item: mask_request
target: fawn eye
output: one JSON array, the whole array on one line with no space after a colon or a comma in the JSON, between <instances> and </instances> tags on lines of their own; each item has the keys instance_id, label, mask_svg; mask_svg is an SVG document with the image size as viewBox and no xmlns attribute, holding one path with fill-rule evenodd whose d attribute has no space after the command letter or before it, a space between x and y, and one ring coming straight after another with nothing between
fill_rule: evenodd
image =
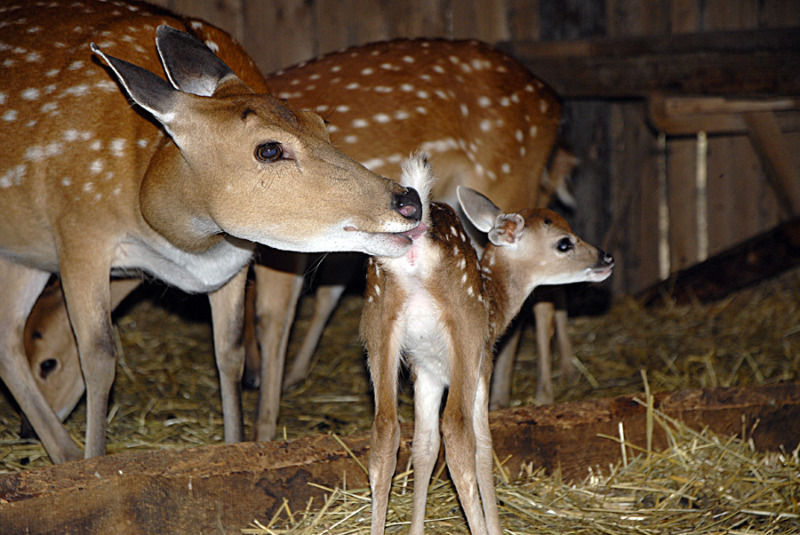
<instances>
[{"instance_id":1,"label":"fawn eye","mask_svg":"<svg viewBox=\"0 0 800 535\"><path fill-rule=\"evenodd\" d=\"M565 237L558 241L557 245L557 249L561 252L567 252L573 249L574 245L570 239Z\"/></svg>"},{"instance_id":2,"label":"fawn eye","mask_svg":"<svg viewBox=\"0 0 800 535\"><path fill-rule=\"evenodd\" d=\"M283 149L280 143L276 142L266 142L257 146L255 150L255 157L262 162L273 162L282 158L283 154Z\"/></svg>"}]
</instances>

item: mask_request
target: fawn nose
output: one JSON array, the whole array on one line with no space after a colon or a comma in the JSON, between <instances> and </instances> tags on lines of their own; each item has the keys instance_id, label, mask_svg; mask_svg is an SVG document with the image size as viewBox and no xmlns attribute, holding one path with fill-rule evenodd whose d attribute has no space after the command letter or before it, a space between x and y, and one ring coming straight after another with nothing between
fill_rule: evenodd
<instances>
[{"instance_id":1,"label":"fawn nose","mask_svg":"<svg viewBox=\"0 0 800 535\"><path fill-rule=\"evenodd\" d=\"M395 195L391 206L407 219L418 220L422 218L422 208L420 198L418 192L412 188L405 188L403 192Z\"/></svg>"},{"instance_id":2,"label":"fawn nose","mask_svg":"<svg viewBox=\"0 0 800 535\"><path fill-rule=\"evenodd\" d=\"M609 267L613 267L615 263L614 258L609 254L604 251L600 250L598 255L599 259L599 264L604 265Z\"/></svg>"}]
</instances>

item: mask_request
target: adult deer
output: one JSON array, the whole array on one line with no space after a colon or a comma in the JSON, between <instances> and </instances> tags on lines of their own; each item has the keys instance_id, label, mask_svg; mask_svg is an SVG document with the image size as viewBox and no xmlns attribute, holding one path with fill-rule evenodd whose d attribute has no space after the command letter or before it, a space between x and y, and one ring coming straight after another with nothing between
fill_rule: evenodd
<instances>
[{"instance_id":1,"label":"adult deer","mask_svg":"<svg viewBox=\"0 0 800 535\"><path fill-rule=\"evenodd\" d=\"M548 209L525 210L518 213L505 213L480 193L460 185L457 198L465 215L479 231L487 234L488 242L480 260L454 211L448 205L427 202L432 179L431 168L424 158L416 155L406 163L401 183L418 188L425 208L422 222L412 234L414 245L403 257L370 259L360 331L368 351L369 367L374 387L375 411L369 462L369 475L372 494L372 534L382 534L400 437L397 409L398 370L404 360L410 366L414 383L415 424L412 453L415 480L410 534L422 535L428 485L440 448L439 425L440 406L445 389L449 389L442 419L446 461L472 534L501 534L492 470L493 460L488 416L489 384L492 371L492 347L536 285L605 280L612 273L613 258L576 238L564 219Z\"/></svg>"},{"instance_id":2,"label":"adult deer","mask_svg":"<svg viewBox=\"0 0 800 535\"><path fill-rule=\"evenodd\" d=\"M561 148L554 151L562 108L554 92L519 63L487 45L474 41L421 40L394 40L361 46L327 55L266 77L274 93L299 108L315 110L326 118L334 144L375 171L394 178L400 177L400 161L419 146L428 151L440 177L433 190L433 198L456 203L456 185L465 184L488 194L507 211L545 204L555 195L569 202L570 198L564 181L576 159ZM256 264L258 296L256 304L263 366L257 361L249 367L251 384L262 384L256 437L265 441L275 436L288 335L308 258L299 255L289 260L297 263L283 271ZM71 337L66 320L53 317L55 326L61 325L61 335L40 324L30 326L31 332L41 333L36 352L31 353L33 372L46 394L55 397L66 389L80 396L80 375L74 353L47 351L50 346L66 347ZM344 289L344 284L319 287L313 324L303 345L286 374L287 386L304 378L323 327ZM492 389L502 403L507 400L516 344L507 345L498 360L498 387ZM540 362L550 362L550 322L544 320L553 305L545 303L536 307ZM543 389L550 384L550 374L539 374L538 387ZM563 321L558 323L560 340L566 340ZM213 28L207 25L194 29L201 34ZM543 173L550 158L550 174ZM562 350L562 364L570 360ZM247 320L246 330L254 324ZM247 356L259 356L253 350Z\"/></svg>"},{"instance_id":3,"label":"adult deer","mask_svg":"<svg viewBox=\"0 0 800 535\"><path fill-rule=\"evenodd\" d=\"M417 226L420 208L417 194L369 171L333 147L319 115L295 111L267 93L267 85L243 50L222 33L205 39L220 55L178 28L190 29L183 20L145 4L88 2L14 6L2 9L0 48L5 81L0 92L0 278L3 298L0 308L0 374L56 463L80 457L80 451L36 387L23 351L23 324L52 272L59 274L87 388L86 457L105 452L105 416L116 364L110 313L109 276L148 273L186 291L210 294L215 350L220 376L226 442L243 438L239 388L244 356L241 345L245 267L250 261L254 242L299 251L358 251L399 256L410 247L410 239L400 234ZM155 74L162 64L169 82Z\"/></svg>"}]
</instances>

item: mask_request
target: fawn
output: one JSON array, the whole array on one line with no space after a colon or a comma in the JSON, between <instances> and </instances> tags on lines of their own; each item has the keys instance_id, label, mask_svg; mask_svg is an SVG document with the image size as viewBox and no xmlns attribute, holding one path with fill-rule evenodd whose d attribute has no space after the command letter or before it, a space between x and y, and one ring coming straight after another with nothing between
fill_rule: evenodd
<instances>
[{"instance_id":1,"label":"fawn","mask_svg":"<svg viewBox=\"0 0 800 535\"><path fill-rule=\"evenodd\" d=\"M449 389L442 417L442 430L447 464L472 534L501 534L492 470L493 462L488 410L493 345L537 285L606 280L615 264L612 257L575 237L564 218L547 209L532 209L506 214L480 193L461 185L456 192L464 214L479 231L487 234L488 242L480 260L453 209L446 204L428 202L433 179L431 167L424 155L416 154L405 163L401 182L420 191L424 211L421 224L411 234L414 244L404 256L395 258L375 257L368 262L367 283L360 332L366 346L375 399L375 416L372 430L369 473L373 501L371 534L382 534L400 437L397 409L398 370L403 360L409 364L414 384L415 426L412 449L415 480L410 534L422 534L428 485L439 450L439 410L445 389Z\"/></svg>"}]
</instances>

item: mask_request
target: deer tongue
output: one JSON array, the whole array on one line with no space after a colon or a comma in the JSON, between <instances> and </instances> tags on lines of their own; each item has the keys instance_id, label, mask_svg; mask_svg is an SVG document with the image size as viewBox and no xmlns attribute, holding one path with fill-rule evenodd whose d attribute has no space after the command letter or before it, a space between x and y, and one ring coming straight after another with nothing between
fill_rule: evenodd
<instances>
[{"instance_id":1,"label":"deer tongue","mask_svg":"<svg viewBox=\"0 0 800 535\"><path fill-rule=\"evenodd\" d=\"M421 236L427 231L427 227L424 223L420 222L415 228L408 231L402 233L402 235L407 236L413 241L417 239Z\"/></svg>"}]
</instances>

